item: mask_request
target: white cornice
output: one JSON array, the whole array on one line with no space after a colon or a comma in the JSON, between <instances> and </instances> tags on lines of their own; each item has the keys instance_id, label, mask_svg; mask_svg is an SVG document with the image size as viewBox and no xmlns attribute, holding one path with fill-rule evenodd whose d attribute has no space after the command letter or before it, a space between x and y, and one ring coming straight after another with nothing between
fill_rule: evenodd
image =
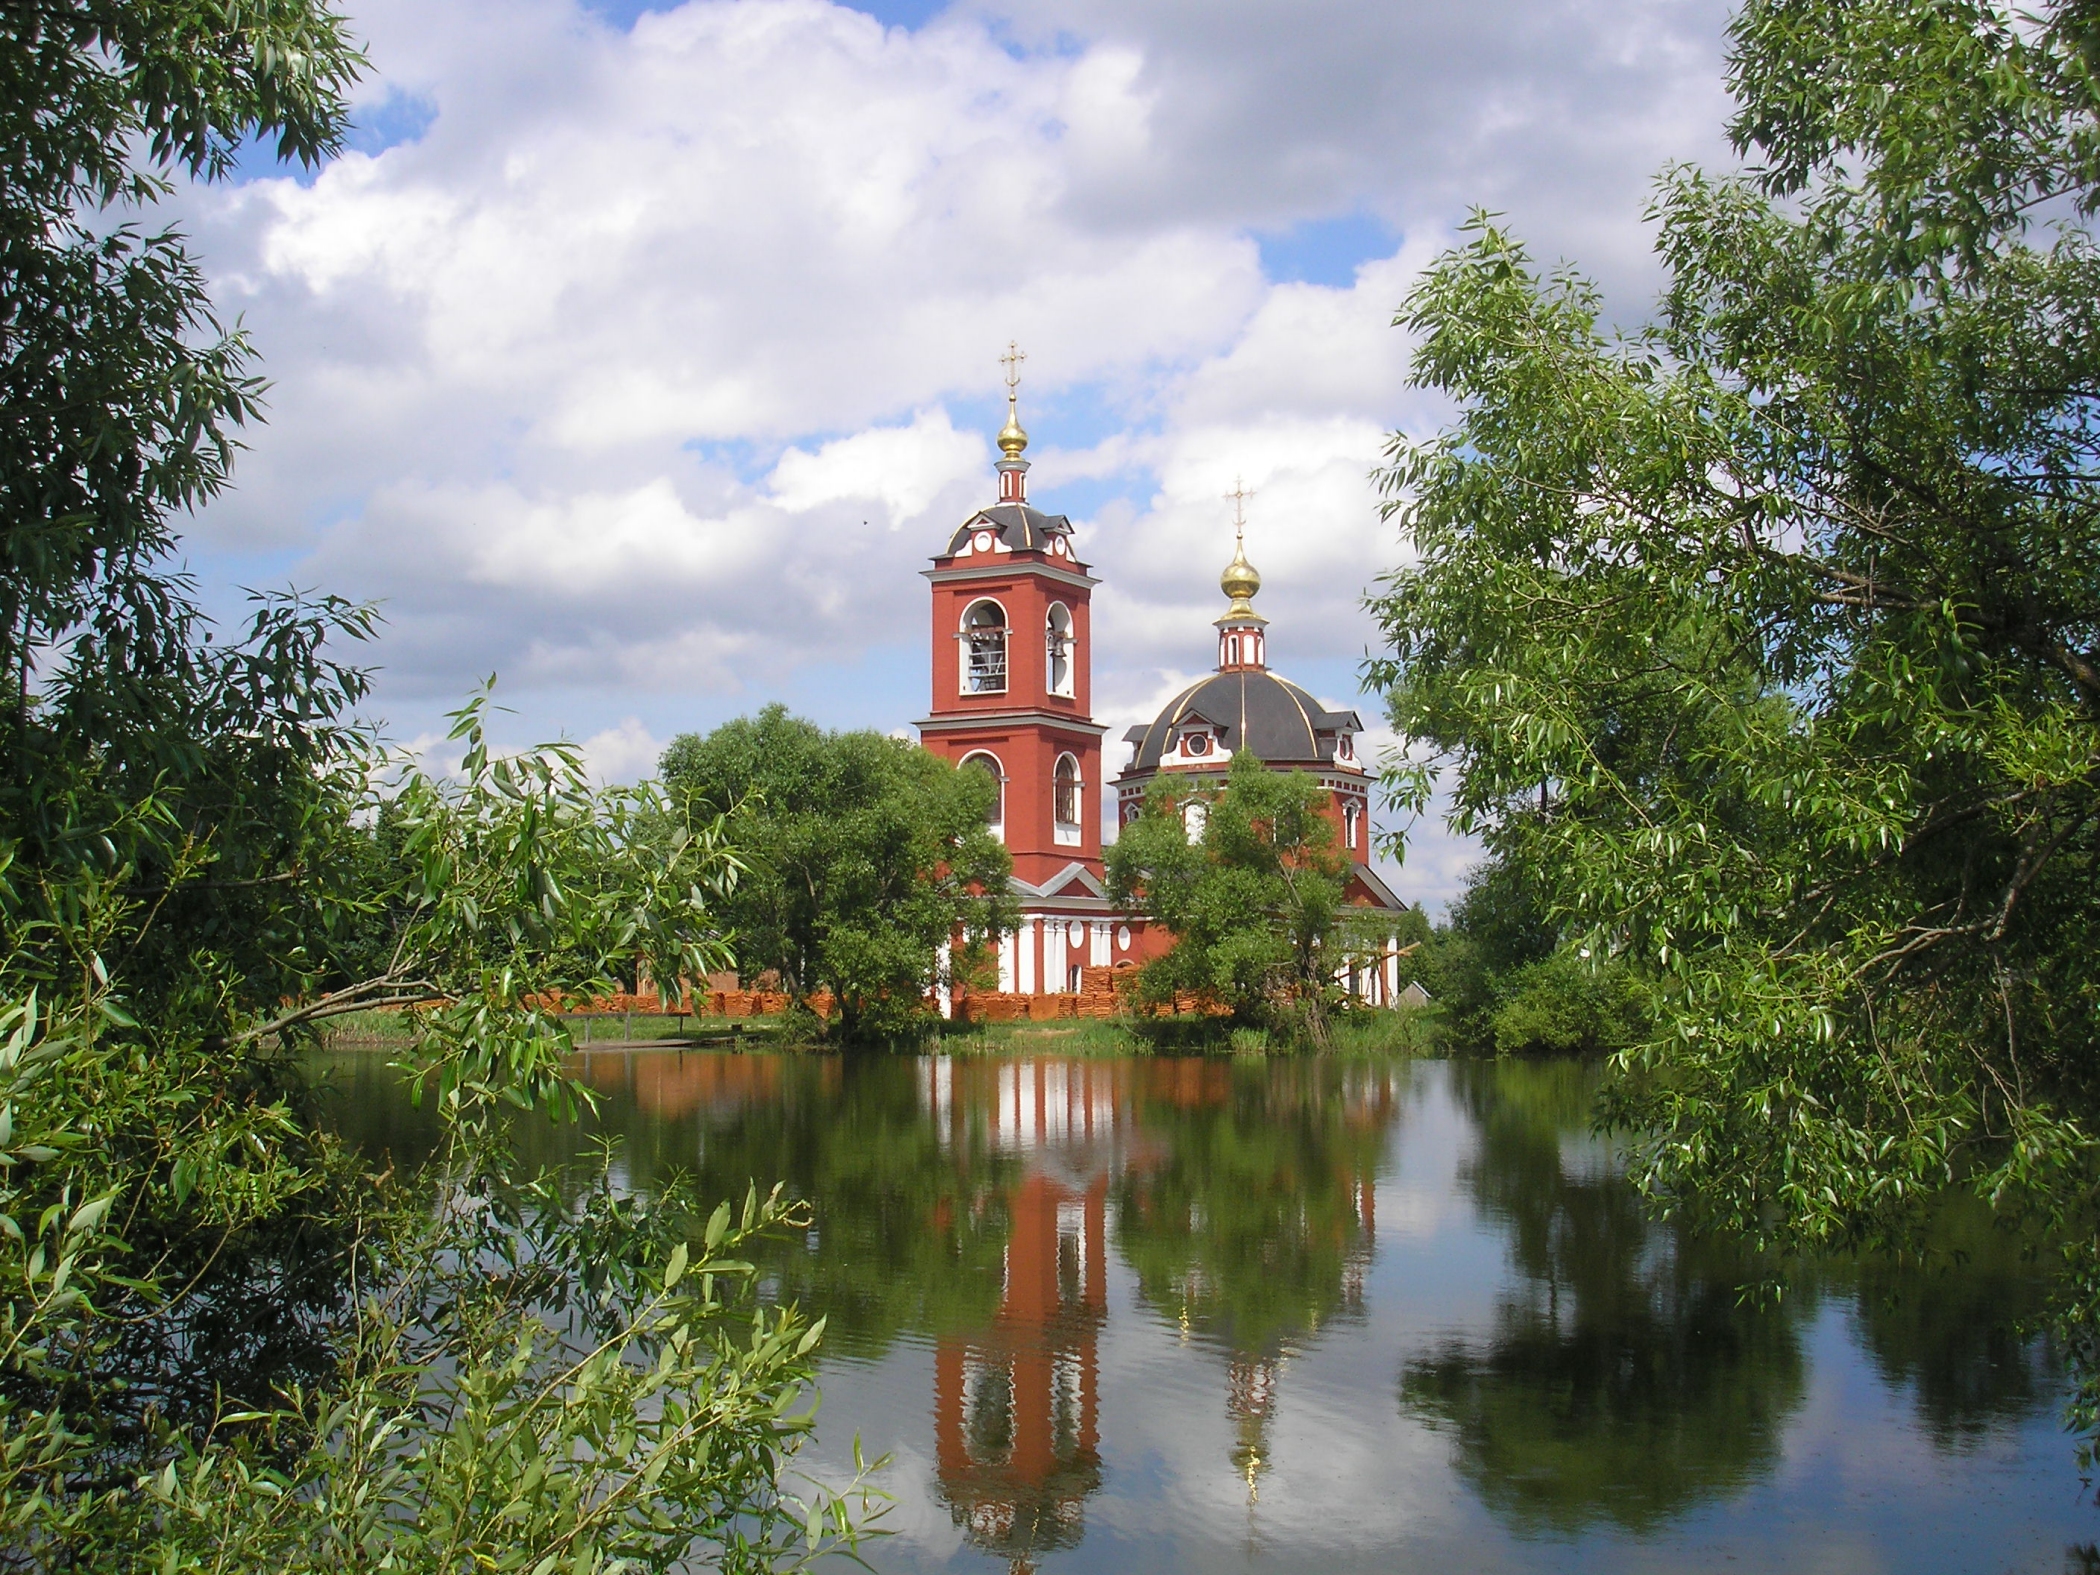
<instances>
[{"instance_id":1,"label":"white cornice","mask_svg":"<svg viewBox=\"0 0 2100 1575\"><path fill-rule=\"evenodd\" d=\"M1032 574L1079 589L1090 589L1099 584L1099 580L1082 572L1064 569L1030 555L1017 555L1001 563L966 567L936 568L920 571L924 577L937 584L979 578L1010 578L1019 574Z\"/></svg>"},{"instance_id":2,"label":"white cornice","mask_svg":"<svg viewBox=\"0 0 2100 1575\"><path fill-rule=\"evenodd\" d=\"M951 713L920 719L914 724L922 734L929 732L941 733L966 730L989 725L1037 724L1057 727L1066 731L1100 737L1106 734L1107 725L1039 709L994 710Z\"/></svg>"}]
</instances>

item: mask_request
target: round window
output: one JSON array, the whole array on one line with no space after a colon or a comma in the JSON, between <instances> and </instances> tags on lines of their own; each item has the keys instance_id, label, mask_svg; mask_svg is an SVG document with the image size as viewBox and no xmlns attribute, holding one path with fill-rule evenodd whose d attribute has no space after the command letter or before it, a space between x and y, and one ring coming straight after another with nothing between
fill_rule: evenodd
<instances>
[{"instance_id":1,"label":"round window","mask_svg":"<svg viewBox=\"0 0 2100 1575\"><path fill-rule=\"evenodd\" d=\"M1195 756L1207 755L1211 748L1211 739L1206 735L1197 734L1187 736L1184 740L1184 749L1187 754Z\"/></svg>"},{"instance_id":2,"label":"round window","mask_svg":"<svg viewBox=\"0 0 2100 1575\"><path fill-rule=\"evenodd\" d=\"M1128 925L1119 927L1116 938L1118 949L1127 951L1130 947L1132 933Z\"/></svg>"},{"instance_id":3,"label":"round window","mask_svg":"<svg viewBox=\"0 0 2100 1575\"><path fill-rule=\"evenodd\" d=\"M993 538L989 531L980 530L973 536L973 546L978 551L989 551L992 546Z\"/></svg>"},{"instance_id":4,"label":"round window","mask_svg":"<svg viewBox=\"0 0 2100 1575\"><path fill-rule=\"evenodd\" d=\"M1083 923L1077 920L1069 922L1067 929L1068 943L1073 947L1079 947L1084 943L1085 935L1085 928Z\"/></svg>"}]
</instances>

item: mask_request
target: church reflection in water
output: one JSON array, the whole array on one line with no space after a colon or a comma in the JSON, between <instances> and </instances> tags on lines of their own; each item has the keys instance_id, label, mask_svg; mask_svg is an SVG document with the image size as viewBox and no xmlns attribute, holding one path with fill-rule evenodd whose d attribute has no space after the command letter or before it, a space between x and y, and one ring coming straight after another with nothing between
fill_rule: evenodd
<instances>
[{"instance_id":1,"label":"church reflection in water","mask_svg":"<svg viewBox=\"0 0 2100 1575\"><path fill-rule=\"evenodd\" d=\"M994 1324L973 1336L942 1339L935 1355L935 1441L939 1488L974 1545L1025 1568L1042 1552L1075 1545L1083 1534L1084 1498L1100 1485L1098 1333L1106 1318L1105 1175L1079 1193L1044 1175L1031 1175L1014 1198L1005 1292Z\"/></svg>"},{"instance_id":2,"label":"church reflection in water","mask_svg":"<svg viewBox=\"0 0 2100 1575\"><path fill-rule=\"evenodd\" d=\"M988 1327L940 1339L935 1355L935 1448L939 1490L972 1544L1026 1571L1041 1554L1078 1544L1084 1533L1083 1501L1100 1485L1098 1335L1108 1315L1106 1199L1122 1114L1108 1067L1043 1063L964 1068L958 1090L956 1062L941 1060L925 1067L927 1099L937 1128L949 1145L986 1145L1030 1160L1008 1195L1009 1225L998 1310Z\"/></svg>"},{"instance_id":3,"label":"church reflection in water","mask_svg":"<svg viewBox=\"0 0 2100 1575\"><path fill-rule=\"evenodd\" d=\"M1374 1168L1392 1108L1390 1075L1315 1079L1279 1100L1273 1074L1248 1083L1223 1062L973 1064L939 1060L922 1068L924 1098L951 1151L1004 1153L1022 1161L1004 1196L1008 1222L998 1308L989 1323L939 1339L934 1363L937 1488L971 1544L1019 1571L1083 1538L1085 1499L1101 1485L1099 1336L1107 1320L1110 1219L1114 1214L1120 1256L1136 1270L1139 1301L1223 1350L1224 1412L1233 1429L1232 1465L1255 1498L1285 1359L1328 1315L1362 1311L1362 1275L1372 1247ZM1328 1172L1309 1188L1307 1166ZM1237 1151L1245 1164L1217 1163Z\"/></svg>"}]
</instances>

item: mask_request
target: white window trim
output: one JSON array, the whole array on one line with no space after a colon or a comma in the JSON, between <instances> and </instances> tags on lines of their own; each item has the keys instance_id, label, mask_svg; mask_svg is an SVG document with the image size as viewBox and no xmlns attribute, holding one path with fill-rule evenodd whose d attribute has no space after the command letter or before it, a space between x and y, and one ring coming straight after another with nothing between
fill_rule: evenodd
<instances>
[{"instance_id":1,"label":"white window trim","mask_svg":"<svg viewBox=\"0 0 2100 1575\"><path fill-rule=\"evenodd\" d=\"M1011 686L1012 624L1006 608L996 597L980 596L972 599L964 608L956 634L958 645L958 693L965 696L1008 693ZM981 606L990 606L998 611L1000 618L1001 648L1000 681L998 688L979 688L972 685L971 645L974 632L991 626L973 626L970 621L972 614Z\"/></svg>"},{"instance_id":2,"label":"white window trim","mask_svg":"<svg viewBox=\"0 0 2100 1575\"><path fill-rule=\"evenodd\" d=\"M1045 629L1045 672L1046 692L1060 698L1073 698L1076 692L1076 676L1078 661L1078 641L1075 619L1069 607L1061 601L1053 601L1046 612ZM1057 613L1063 613L1065 622L1062 638L1064 646L1064 679L1061 685L1050 681L1055 669L1054 642L1060 637L1055 621Z\"/></svg>"},{"instance_id":3,"label":"white window trim","mask_svg":"<svg viewBox=\"0 0 2100 1575\"><path fill-rule=\"evenodd\" d=\"M1006 786L1008 779L1004 771L1003 762L991 751L983 749L972 749L957 762L957 770L977 760L989 761L995 769L993 773L999 788L998 813L995 819L987 823L987 829L996 840L1004 843L1004 818Z\"/></svg>"},{"instance_id":4,"label":"white window trim","mask_svg":"<svg viewBox=\"0 0 2100 1575\"><path fill-rule=\"evenodd\" d=\"M1085 778L1080 774L1078 758L1070 751L1060 752L1053 763L1052 781L1053 845L1075 847L1083 845L1083 818L1085 810ZM1068 821L1057 814L1058 781L1059 770L1068 760L1072 766L1075 817Z\"/></svg>"}]
</instances>

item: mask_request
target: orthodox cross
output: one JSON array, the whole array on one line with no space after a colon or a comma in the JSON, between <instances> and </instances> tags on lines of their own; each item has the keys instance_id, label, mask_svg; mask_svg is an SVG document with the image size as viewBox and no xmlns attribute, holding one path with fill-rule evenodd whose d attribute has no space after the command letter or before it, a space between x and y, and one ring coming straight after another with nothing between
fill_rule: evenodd
<instances>
[{"instance_id":1,"label":"orthodox cross","mask_svg":"<svg viewBox=\"0 0 2100 1575\"><path fill-rule=\"evenodd\" d=\"M1016 341L1010 341L1008 350L999 360L1007 368L1005 381L1009 392L1009 402L1012 406L1016 402L1019 377L1019 364L1027 359L1026 353L1018 350Z\"/></svg>"},{"instance_id":2,"label":"orthodox cross","mask_svg":"<svg viewBox=\"0 0 2100 1575\"><path fill-rule=\"evenodd\" d=\"M1223 496L1235 503L1235 522L1236 540L1243 545L1244 533L1244 504L1246 500L1256 495L1255 490L1245 488L1242 479L1236 476L1234 491Z\"/></svg>"}]
</instances>

